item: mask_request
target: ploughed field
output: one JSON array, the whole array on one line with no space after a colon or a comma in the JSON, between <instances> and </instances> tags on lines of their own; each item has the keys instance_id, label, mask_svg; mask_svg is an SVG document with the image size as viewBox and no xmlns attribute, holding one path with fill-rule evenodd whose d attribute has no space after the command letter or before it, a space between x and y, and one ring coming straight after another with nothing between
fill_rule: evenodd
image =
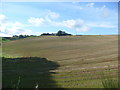
<instances>
[{"instance_id":1,"label":"ploughed field","mask_svg":"<svg viewBox=\"0 0 120 90\"><path fill-rule=\"evenodd\" d=\"M37 84L39 88L50 87L55 88L53 87L64 88L102 88L103 86L101 82L102 80L106 78L110 78L117 79L118 67L118 36L116 35L84 35L82 36L41 36L32 38L28 38L17 40L6 42L4 42L2 46L3 48L3 57L4 57L2 61L3 76L3 87L12 87L17 86L18 81L20 81L19 85L18 86L22 88L26 87L27 88L34 88Z\"/></svg>"}]
</instances>

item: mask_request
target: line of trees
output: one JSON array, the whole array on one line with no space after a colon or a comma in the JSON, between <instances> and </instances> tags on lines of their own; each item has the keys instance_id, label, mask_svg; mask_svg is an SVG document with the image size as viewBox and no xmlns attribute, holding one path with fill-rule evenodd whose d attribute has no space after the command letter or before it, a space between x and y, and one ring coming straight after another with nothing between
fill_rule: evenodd
<instances>
[{"instance_id":1,"label":"line of trees","mask_svg":"<svg viewBox=\"0 0 120 90\"><path fill-rule=\"evenodd\" d=\"M48 33L44 33L40 35L42 36L70 36L72 34L69 34L64 31L59 30L57 33L50 33L52 34Z\"/></svg>"},{"instance_id":2,"label":"line of trees","mask_svg":"<svg viewBox=\"0 0 120 90\"><path fill-rule=\"evenodd\" d=\"M15 35L11 37L2 37L2 41L8 41L20 39L31 37L36 37L36 35ZM44 33L40 35L42 36L71 36L71 34L69 34L64 31L59 30L57 33L50 33L52 34L48 33Z\"/></svg>"},{"instance_id":3,"label":"line of trees","mask_svg":"<svg viewBox=\"0 0 120 90\"><path fill-rule=\"evenodd\" d=\"M56 34L54 33L49 34L51 33L44 33L40 35L43 36L56 36Z\"/></svg>"},{"instance_id":4,"label":"line of trees","mask_svg":"<svg viewBox=\"0 0 120 90\"><path fill-rule=\"evenodd\" d=\"M20 39L31 37L37 37L34 35L14 35L11 37L2 37L3 42L4 41L8 41Z\"/></svg>"}]
</instances>

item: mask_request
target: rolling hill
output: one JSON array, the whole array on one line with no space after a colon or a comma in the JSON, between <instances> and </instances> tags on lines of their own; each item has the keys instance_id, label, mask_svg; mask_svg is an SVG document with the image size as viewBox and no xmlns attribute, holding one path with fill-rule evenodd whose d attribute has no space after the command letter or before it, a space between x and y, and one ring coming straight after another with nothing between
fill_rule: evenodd
<instances>
[{"instance_id":1,"label":"rolling hill","mask_svg":"<svg viewBox=\"0 0 120 90\"><path fill-rule=\"evenodd\" d=\"M50 87L71 88L101 88L103 87L101 81L103 79L106 77L110 78L117 79L118 65L118 36L116 35L83 35L81 36L41 36L32 38L28 38L22 39L6 42L3 43L3 86L5 87L9 87L10 85L10 81L12 80L15 82L17 82L18 77L21 76L21 87L34 87L38 82L39 87Z\"/></svg>"}]
</instances>

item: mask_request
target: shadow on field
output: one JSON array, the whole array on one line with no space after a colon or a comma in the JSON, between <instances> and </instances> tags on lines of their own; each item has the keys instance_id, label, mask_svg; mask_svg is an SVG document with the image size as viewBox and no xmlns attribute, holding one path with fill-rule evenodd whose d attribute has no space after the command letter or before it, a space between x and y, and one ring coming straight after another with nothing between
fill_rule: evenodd
<instances>
[{"instance_id":1,"label":"shadow on field","mask_svg":"<svg viewBox=\"0 0 120 90\"><path fill-rule=\"evenodd\" d=\"M55 72L51 72L50 70L54 70L58 68L59 66L56 62L50 61L49 62L46 58L34 57L30 57L14 58L8 58L2 57L2 72L3 76L2 79L2 83L3 89L6 88L13 88L17 86L19 87L17 88L35 88L35 87L38 83L38 87L41 88L56 88L58 87L51 74L55 74Z\"/></svg>"}]
</instances>

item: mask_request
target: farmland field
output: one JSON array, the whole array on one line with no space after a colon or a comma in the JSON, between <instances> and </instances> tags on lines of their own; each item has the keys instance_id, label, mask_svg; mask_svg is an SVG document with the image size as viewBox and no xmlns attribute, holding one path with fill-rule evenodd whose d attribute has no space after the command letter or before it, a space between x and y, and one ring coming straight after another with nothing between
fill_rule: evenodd
<instances>
[{"instance_id":1,"label":"farmland field","mask_svg":"<svg viewBox=\"0 0 120 90\"><path fill-rule=\"evenodd\" d=\"M50 87L67 88L103 88L103 86L101 82L102 79L108 78L112 78L117 80L118 66L118 36L116 35L84 35L82 36L41 36L32 38L28 38L22 39L6 42L3 43L3 47L2 53L3 57L2 61L3 75L3 88L12 87L14 87L14 84L17 84L19 78L20 78L20 82L19 87L24 88L33 88L38 84L39 88Z\"/></svg>"}]
</instances>

